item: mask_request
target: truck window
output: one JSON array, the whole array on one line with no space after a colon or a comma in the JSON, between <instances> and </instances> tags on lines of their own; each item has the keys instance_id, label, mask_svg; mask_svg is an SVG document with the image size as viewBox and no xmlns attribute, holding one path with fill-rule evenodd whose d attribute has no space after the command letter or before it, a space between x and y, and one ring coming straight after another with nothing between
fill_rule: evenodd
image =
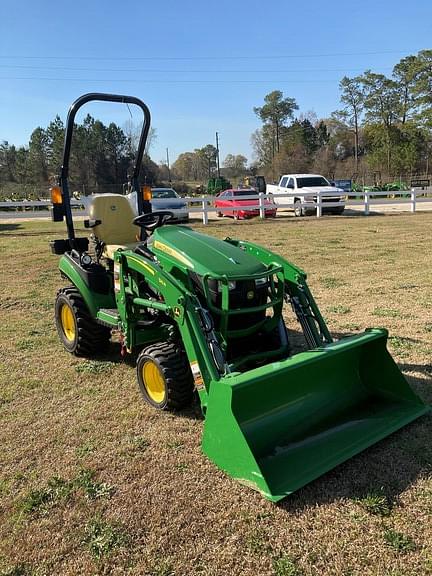
<instances>
[{"instance_id":1,"label":"truck window","mask_svg":"<svg viewBox=\"0 0 432 576\"><path fill-rule=\"evenodd\" d=\"M279 184L280 187L286 187L287 182L288 178L289 177L282 177Z\"/></svg>"},{"instance_id":2,"label":"truck window","mask_svg":"<svg viewBox=\"0 0 432 576\"><path fill-rule=\"evenodd\" d=\"M294 187L294 179L292 178L290 178L288 182L287 187L291 189L294 189L295 185Z\"/></svg>"},{"instance_id":3,"label":"truck window","mask_svg":"<svg viewBox=\"0 0 432 576\"><path fill-rule=\"evenodd\" d=\"M305 177L299 178L297 180L297 184L298 188L307 187L316 187L329 186L329 183L324 177L320 176L313 176L309 177Z\"/></svg>"}]
</instances>

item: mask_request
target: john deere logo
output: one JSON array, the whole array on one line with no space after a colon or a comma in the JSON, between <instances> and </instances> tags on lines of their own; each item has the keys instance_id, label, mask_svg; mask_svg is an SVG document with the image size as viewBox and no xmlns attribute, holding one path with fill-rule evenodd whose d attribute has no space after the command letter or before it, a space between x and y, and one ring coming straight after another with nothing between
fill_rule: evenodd
<instances>
[{"instance_id":1,"label":"john deere logo","mask_svg":"<svg viewBox=\"0 0 432 576\"><path fill-rule=\"evenodd\" d=\"M246 296L248 300L252 300L254 297L254 290L253 292L252 290L247 292Z\"/></svg>"}]
</instances>

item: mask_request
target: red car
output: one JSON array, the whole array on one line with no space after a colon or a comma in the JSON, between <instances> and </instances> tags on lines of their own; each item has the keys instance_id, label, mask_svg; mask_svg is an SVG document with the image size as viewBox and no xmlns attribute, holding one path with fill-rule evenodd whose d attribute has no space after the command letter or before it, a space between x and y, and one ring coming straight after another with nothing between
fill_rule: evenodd
<instances>
[{"instance_id":1,"label":"red car","mask_svg":"<svg viewBox=\"0 0 432 576\"><path fill-rule=\"evenodd\" d=\"M236 219L244 219L259 216L259 200L257 192L253 189L241 188L243 189L228 189L218 194L215 200L215 206L218 210L216 214L218 217L227 216L232 216ZM277 208L273 202L266 198L264 199L265 213L265 217L275 217Z\"/></svg>"}]
</instances>

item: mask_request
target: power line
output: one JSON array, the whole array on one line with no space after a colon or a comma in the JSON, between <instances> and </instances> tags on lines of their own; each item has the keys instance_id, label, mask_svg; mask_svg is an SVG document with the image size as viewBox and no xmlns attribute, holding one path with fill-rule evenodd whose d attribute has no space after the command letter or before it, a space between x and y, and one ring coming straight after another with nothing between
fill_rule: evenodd
<instances>
[{"instance_id":1,"label":"power line","mask_svg":"<svg viewBox=\"0 0 432 576\"><path fill-rule=\"evenodd\" d=\"M310 69L306 68L298 69L264 69L260 70L242 69L201 69L196 70L186 69L152 69L110 68L91 68L52 66L16 65L6 65L0 64L0 68L9 69L51 70L62 71L83 71L96 72L147 73L151 72L160 73L247 73L297 73L338 72L363 72L365 68L316 68ZM385 70L391 70L393 67L384 67Z\"/></svg>"},{"instance_id":2,"label":"power line","mask_svg":"<svg viewBox=\"0 0 432 576\"><path fill-rule=\"evenodd\" d=\"M96 78L69 78L63 77L59 78L47 77L0 77L0 80L25 80L35 81L90 82L113 82L120 83L124 82L129 83L147 83L164 84L213 83L217 84L222 83L232 84L237 83L275 83L301 84L306 83L310 84L327 83L334 83L338 81L333 79L321 80L293 80L271 79L260 80L248 79L179 79L130 79Z\"/></svg>"},{"instance_id":3,"label":"power line","mask_svg":"<svg viewBox=\"0 0 432 576\"><path fill-rule=\"evenodd\" d=\"M405 54L412 50L404 50L399 49L395 50L386 50L358 52L337 52L333 53L303 54L258 55L254 56L249 55L227 56L214 55L210 56L143 56L139 57L123 56L108 57L104 56L58 56L12 55L0 55L0 59L62 60L87 60L122 61L127 60L132 61L146 61L153 60L157 61L192 60L238 60L279 59L310 58L354 56L390 54Z\"/></svg>"}]
</instances>

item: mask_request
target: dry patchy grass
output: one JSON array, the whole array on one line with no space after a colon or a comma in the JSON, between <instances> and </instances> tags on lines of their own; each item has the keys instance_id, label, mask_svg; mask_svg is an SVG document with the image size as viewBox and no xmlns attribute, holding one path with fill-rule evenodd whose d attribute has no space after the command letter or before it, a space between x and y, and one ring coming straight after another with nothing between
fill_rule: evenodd
<instances>
[{"instance_id":1,"label":"dry patchy grass","mask_svg":"<svg viewBox=\"0 0 432 576\"><path fill-rule=\"evenodd\" d=\"M431 418L427 416L344 464L276 506L230 479L208 462L199 449L203 422L188 412L177 415L157 413L141 402L132 365L122 362L115 343L106 357L90 361L70 357L59 345L53 322L53 299L62 282L56 268L58 259L49 253L47 240L64 235L63 225L40 222L0 223L0 251L3 270L0 292L0 347L1 351L0 426L0 576L97 574L130 575L274 575L278 576L359 575L432 575L432 543ZM413 387L425 399L431 402L432 302L430 234L432 213L363 218L281 219L269 222L219 223L201 229L212 235L247 238L277 251L308 271L309 284L334 335L358 332L370 326L384 326L391 332L390 349Z\"/></svg>"}]
</instances>

